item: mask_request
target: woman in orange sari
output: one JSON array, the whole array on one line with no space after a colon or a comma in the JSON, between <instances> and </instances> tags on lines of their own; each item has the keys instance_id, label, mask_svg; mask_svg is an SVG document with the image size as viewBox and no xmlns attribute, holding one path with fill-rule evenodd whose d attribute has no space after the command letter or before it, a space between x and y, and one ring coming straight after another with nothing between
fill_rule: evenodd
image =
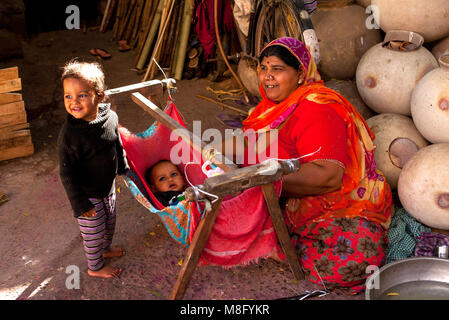
<instances>
[{"instance_id":1,"label":"woman in orange sari","mask_svg":"<svg viewBox=\"0 0 449 320\"><path fill-rule=\"evenodd\" d=\"M328 288L337 287L347 287L354 293L363 290L369 265L381 266L385 261L386 233L393 211L391 192L384 176L376 167L374 160L374 136L364 120L347 99L336 92L324 86L312 57L306 47L299 40L287 37L274 40L263 49L260 56L258 71L260 90L263 99L243 123L245 132L252 128L258 135L278 129L278 154L269 157L281 159L301 158L301 168L297 172L284 176L281 199L284 209L284 216L304 269L310 281L323 284ZM279 251L279 258L284 259L283 254Z\"/></svg>"}]
</instances>

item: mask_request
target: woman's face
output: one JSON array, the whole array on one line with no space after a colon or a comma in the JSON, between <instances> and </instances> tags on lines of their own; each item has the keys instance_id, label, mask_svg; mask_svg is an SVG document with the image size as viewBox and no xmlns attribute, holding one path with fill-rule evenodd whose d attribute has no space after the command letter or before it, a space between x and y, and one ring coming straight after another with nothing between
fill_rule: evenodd
<instances>
[{"instance_id":1,"label":"woman's face","mask_svg":"<svg viewBox=\"0 0 449 320\"><path fill-rule=\"evenodd\" d=\"M302 70L296 70L292 67L288 65L281 59L275 56L271 56L267 57L264 57L261 63L258 76L259 78L259 82L262 86L268 99L276 102L280 102L287 98L298 86L298 84L302 78Z\"/></svg>"}]
</instances>

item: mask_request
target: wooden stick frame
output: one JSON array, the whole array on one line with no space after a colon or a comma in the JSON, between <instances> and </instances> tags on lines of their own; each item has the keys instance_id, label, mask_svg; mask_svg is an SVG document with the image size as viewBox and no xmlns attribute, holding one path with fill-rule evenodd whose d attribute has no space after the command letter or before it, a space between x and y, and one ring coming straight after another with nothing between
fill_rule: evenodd
<instances>
[{"instance_id":1,"label":"wooden stick frame","mask_svg":"<svg viewBox=\"0 0 449 320\"><path fill-rule=\"evenodd\" d=\"M195 269L198 264L202 251L206 244L215 221L222 202L222 196L212 204L211 210L207 212L196 229L191 243L186 254L183 265L179 273L172 291L170 295L170 299L182 299ZM299 280L304 280L304 274L293 246L287 229L273 184L267 180L262 178L260 183L262 190L278 240L286 256L289 265L296 279ZM133 101L160 122L172 130L195 150L204 155L207 151L201 140L183 127L141 94L137 92L133 92L131 97ZM223 169L227 173L237 170L237 166L231 162L223 156L211 160ZM230 195L234 190L230 188Z\"/></svg>"}]
</instances>

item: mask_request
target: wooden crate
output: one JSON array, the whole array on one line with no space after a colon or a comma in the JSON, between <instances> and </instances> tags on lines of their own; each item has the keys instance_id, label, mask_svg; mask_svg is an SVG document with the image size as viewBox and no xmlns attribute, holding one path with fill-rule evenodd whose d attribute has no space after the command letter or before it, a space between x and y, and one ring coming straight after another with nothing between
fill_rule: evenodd
<instances>
[{"instance_id":1,"label":"wooden crate","mask_svg":"<svg viewBox=\"0 0 449 320\"><path fill-rule=\"evenodd\" d=\"M22 89L17 67L13 67L0 70L0 161L21 157L28 156L34 153L34 147L32 143L31 134L27 120L25 105L21 93L11 92L17 91Z\"/></svg>"}]
</instances>

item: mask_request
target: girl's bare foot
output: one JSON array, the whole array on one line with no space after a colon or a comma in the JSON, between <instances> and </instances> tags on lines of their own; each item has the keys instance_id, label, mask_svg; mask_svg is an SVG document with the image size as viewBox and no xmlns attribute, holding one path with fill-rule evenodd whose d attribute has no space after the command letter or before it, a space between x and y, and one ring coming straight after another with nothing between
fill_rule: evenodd
<instances>
[{"instance_id":1,"label":"girl's bare foot","mask_svg":"<svg viewBox=\"0 0 449 320\"><path fill-rule=\"evenodd\" d=\"M106 258L119 257L123 256L125 253L122 248L118 246L114 246L114 249L108 251L104 253L103 254L103 258Z\"/></svg>"},{"instance_id":2,"label":"girl's bare foot","mask_svg":"<svg viewBox=\"0 0 449 320\"><path fill-rule=\"evenodd\" d=\"M91 276L95 277L108 278L118 278L120 275L122 271L122 269L121 268L117 268L110 266L105 266L101 269L96 271L88 270L88 274Z\"/></svg>"}]
</instances>

